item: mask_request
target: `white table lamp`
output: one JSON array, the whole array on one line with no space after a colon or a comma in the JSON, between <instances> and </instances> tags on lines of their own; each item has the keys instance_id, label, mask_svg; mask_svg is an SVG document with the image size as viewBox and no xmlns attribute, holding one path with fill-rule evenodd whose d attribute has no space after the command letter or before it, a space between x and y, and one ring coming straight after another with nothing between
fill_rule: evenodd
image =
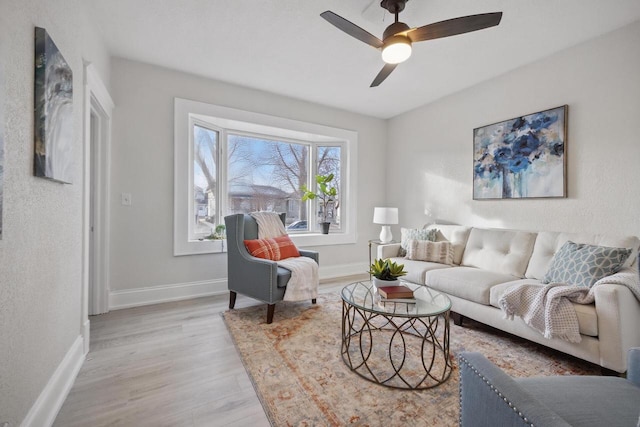
<instances>
[{"instance_id":1,"label":"white table lamp","mask_svg":"<svg viewBox=\"0 0 640 427\"><path fill-rule=\"evenodd\" d=\"M388 243L392 241L392 235L390 225L394 224L398 224L398 208L386 207L374 207L374 213L373 222L376 224L381 224L382 226L380 237L379 235L381 243Z\"/></svg>"}]
</instances>

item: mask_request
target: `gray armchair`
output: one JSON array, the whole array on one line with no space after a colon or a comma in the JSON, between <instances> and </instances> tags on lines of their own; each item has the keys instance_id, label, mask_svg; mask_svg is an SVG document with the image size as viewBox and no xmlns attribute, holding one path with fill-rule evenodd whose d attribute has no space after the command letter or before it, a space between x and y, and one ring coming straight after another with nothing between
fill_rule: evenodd
<instances>
[{"instance_id":1,"label":"gray armchair","mask_svg":"<svg viewBox=\"0 0 640 427\"><path fill-rule=\"evenodd\" d=\"M627 378L594 376L562 376L519 378L512 378L479 353L463 352L458 356L460 373L460 427L498 427L529 426L544 427L569 426L592 427L640 426L640 348L629 349Z\"/></svg>"},{"instance_id":2,"label":"gray armchair","mask_svg":"<svg viewBox=\"0 0 640 427\"><path fill-rule=\"evenodd\" d=\"M268 303L267 314L267 323L272 323L276 302L283 299L287 283L291 277L291 272L284 268L278 267L277 262L251 256L244 245L244 240L258 239L258 225L254 218L246 214L233 214L225 217L228 249L228 288L230 292L229 308L234 309L237 293ZM319 253L314 251L299 250L301 256L309 257L319 263ZM285 213L281 213L280 215L283 225L285 221ZM311 303L317 303L314 298Z\"/></svg>"}]
</instances>

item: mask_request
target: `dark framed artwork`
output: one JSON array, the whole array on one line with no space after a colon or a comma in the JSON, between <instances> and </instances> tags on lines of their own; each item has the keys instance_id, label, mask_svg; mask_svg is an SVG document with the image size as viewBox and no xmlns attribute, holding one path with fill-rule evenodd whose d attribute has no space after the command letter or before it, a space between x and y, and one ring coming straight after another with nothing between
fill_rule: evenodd
<instances>
[{"instance_id":1,"label":"dark framed artwork","mask_svg":"<svg viewBox=\"0 0 640 427\"><path fill-rule=\"evenodd\" d=\"M34 129L35 146L34 163L34 175L41 177L65 183L70 183L71 179L73 155L73 81L72 70L44 28L35 27L35 48Z\"/></svg>"},{"instance_id":2,"label":"dark framed artwork","mask_svg":"<svg viewBox=\"0 0 640 427\"><path fill-rule=\"evenodd\" d=\"M568 105L546 110L473 129L473 200L492 199L509 199L566 197L566 152Z\"/></svg>"}]
</instances>

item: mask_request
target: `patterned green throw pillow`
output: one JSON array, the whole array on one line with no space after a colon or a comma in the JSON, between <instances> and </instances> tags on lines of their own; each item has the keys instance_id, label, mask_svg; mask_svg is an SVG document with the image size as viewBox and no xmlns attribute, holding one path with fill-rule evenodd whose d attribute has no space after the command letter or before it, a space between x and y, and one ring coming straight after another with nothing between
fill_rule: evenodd
<instances>
[{"instance_id":1,"label":"patterned green throw pillow","mask_svg":"<svg viewBox=\"0 0 640 427\"><path fill-rule=\"evenodd\" d=\"M625 248L617 248L574 243L568 240L553 257L549 268L542 281L544 283L564 283L570 285L590 288L597 281L602 278L615 273L620 270L624 263L630 255L633 250Z\"/></svg>"},{"instance_id":2,"label":"patterned green throw pillow","mask_svg":"<svg viewBox=\"0 0 640 427\"><path fill-rule=\"evenodd\" d=\"M436 241L436 238L438 230L436 229L415 229L401 228L401 248L398 256L406 256L409 242L409 240Z\"/></svg>"}]
</instances>

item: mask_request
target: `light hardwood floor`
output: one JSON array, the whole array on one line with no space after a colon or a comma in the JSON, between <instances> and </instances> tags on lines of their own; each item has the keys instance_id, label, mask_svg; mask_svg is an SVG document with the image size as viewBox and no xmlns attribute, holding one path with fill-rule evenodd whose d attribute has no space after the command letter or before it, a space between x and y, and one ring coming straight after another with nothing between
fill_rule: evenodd
<instances>
[{"instance_id":1,"label":"light hardwood floor","mask_svg":"<svg viewBox=\"0 0 640 427\"><path fill-rule=\"evenodd\" d=\"M59 413L54 426L59 427L88 426L247 426L258 427L270 425L220 314L228 308L228 294L215 296L127 309L91 317L91 336L90 351L69 395ZM368 277L366 275L322 282L320 292L333 292L350 282ZM263 303L239 295L235 308Z\"/></svg>"}]
</instances>

